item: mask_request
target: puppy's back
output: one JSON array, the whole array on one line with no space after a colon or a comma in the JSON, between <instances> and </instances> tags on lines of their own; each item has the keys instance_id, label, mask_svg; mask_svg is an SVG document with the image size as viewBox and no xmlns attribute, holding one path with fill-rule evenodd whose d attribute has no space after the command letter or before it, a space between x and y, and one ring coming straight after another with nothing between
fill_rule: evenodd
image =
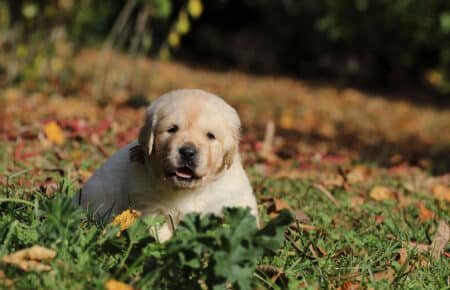
<instances>
[{"instance_id":1,"label":"puppy's back","mask_svg":"<svg viewBox=\"0 0 450 290\"><path fill-rule=\"evenodd\" d=\"M73 197L73 202L89 209L97 218L108 219L113 215L116 215L129 207L129 200L127 186L131 173L137 170L134 167L143 165L136 163L131 163L129 159L129 149L137 144L131 143L120 150L106 161L88 180L80 191Z\"/></svg>"}]
</instances>

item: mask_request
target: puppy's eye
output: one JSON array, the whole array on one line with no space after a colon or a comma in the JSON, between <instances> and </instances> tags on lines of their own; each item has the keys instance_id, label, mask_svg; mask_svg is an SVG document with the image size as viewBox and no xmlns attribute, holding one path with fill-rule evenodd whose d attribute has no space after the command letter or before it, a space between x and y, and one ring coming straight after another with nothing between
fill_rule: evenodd
<instances>
[{"instance_id":1,"label":"puppy's eye","mask_svg":"<svg viewBox=\"0 0 450 290\"><path fill-rule=\"evenodd\" d=\"M208 139L212 140L216 139L215 135L213 133L209 132L207 134Z\"/></svg>"},{"instance_id":2,"label":"puppy's eye","mask_svg":"<svg viewBox=\"0 0 450 290\"><path fill-rule=\"evenodd\" d=\"M168 129L167 132L172 134L177 132L178 130L178 126L176 125L174 125Z\"/></svg>"}]
</instances>

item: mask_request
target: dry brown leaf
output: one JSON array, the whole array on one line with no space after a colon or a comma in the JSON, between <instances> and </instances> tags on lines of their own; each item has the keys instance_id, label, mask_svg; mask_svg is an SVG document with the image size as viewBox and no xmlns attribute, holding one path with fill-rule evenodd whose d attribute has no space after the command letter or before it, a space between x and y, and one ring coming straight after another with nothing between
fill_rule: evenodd
<instances>
[{"instance_id":1,"label":"dry brown leaf","mask_svg":"<svg viewBox=\"0 0 450 290\"><path fill-rule=\"evenodd\" d=\"M119 225L120 227L120 232L116 234L118 235L116 236L120 236L122 231L126 230L127 229L133 224L136 219L142 215L143 214L139 211L131 209L127 209L114 218L114 220L110 223L113 225Z\"/></svg>"},{"instance_id":2,"label":"dry brown leaf","mask_svg":"<svg viewBox=\"0 0 450 290\"><path fill-rule=\"evenodd\" d=\"M395 196L392 190L384 186L376 186L372 188L369 194L371 198L377 201L394 200L395 200Z\"/></svg>"},{"instance_id":3,"label":"dry brown leaf","mask_svg":"<svg viewBox=\"0 0 450 290\"><path fill-rule=\"evenodd\" d=\"M274 199L274 209L277 213L284 209L288 209L288 210L292 211L292 209L287 202L281 199L275 198Z\"/></svg>"},{"instance_id":4,"label":"dry brown leaf","mask_svg":"<svg viewBox=\"0 0 450 290\"><path fill-rule=\"evenodd\" d=\"M344 186L345 181L343 176L338 174L329 174L325 176L321 178L321 179L323 183L327 188L331 188L340 187Z\"/></svg>"},{"instance_id":5,"label":"dry brown leaf","mask_svg":"<svg viewBox=\"0 0 450 290\"><path fill-rule=\"evenodd\" d=\"M436 198L438 200L443 201L450 202L450 187L449 187L442 185L438 185L440 184L433 186L432 191L434 198Z\"/></svg>"},{"instance_id":6,"label":"dry brown leaf","mask_svg":"<svg viewBox=\"0 0 450 290\"><path fill-rule=\"evenodd\" d=\"M425 222L431 220L435 217L434 213L426 207L423 203L419 202L418 204L419 212L419 219L421 222Z\"/></svg>"},{"instance_id":7,"label":"dry brown leaf","mask_svg":"<svg viewBox=\"0 0 450 290\"><path fill-rule=\"evenodd\" d=\"M317 245L316 246L317 250L320 252L321 256L328 256L328 253L321 247Z\"/></svg>"},{"instance_id":8,"label":"dry brown leaf","mask_svg":"<svg viewBox=\"0 0 450 290\"><path fill-rule=\"evenodd\" d=\"M405 248L401 248L400 250L399 248L397 261L400 265L404 265L407 260L408 256L407 250Z\"/></svg>"},{"instance_id":9,"label":"dry brown leaf","mask_svg":"<svg viewBox=\"0 0 450 290\"><path fill-rule=\"evenodd\" d=\"M294 210L293 212L294 216L299 223L310 223L311 221L310 217L307 214L300 210Z\"/></svg>"},{"instance_id":10,"label":"dry brown leaf","mask_svg":"<svg viewBox=\"0 0 450 290\"><path fill-rule=\"evenodd\" d=\"M292 110L290 110L286 109L288 110L283 110L279 122L280 127L286 129L290 129L294 128L295 121Z\"/></svg>"},{"instance_id":11,"label":"dry brown leaf","mask_svg":"<svg viewBox=\"0 0 450 290\"><path fill-rule=\"evenodd\" d=\"M426 244L413 242L407 241L402 241L402 246L408 248L414 249L419 253L424 253L430 250L430 245Z\"/></svg>"},{"instance_id":12,"label":"dry brown leaf","mask_svg":"<svg viewBox=\"0 0 450 290\"><path fill-rule=\"evenodd\" d=\"M342 255L352 253L353 250L352 249L350 246L346 246L346 247L340 249L333 253L333 255L331 255L331 258L334 259Z\"/></svg>"},{"instance_id":13,"label":"dry brown leaf","mask_svg":"<svg viewBox=\"0 0 450 290\"><path fill-rule=\"evenodd\" d=\"M312 244L311 243L308 247L308 248L311 252L312 254L312 258L313 256L316 260L317 259L319 258Z\"/></svg>"},{"instance_id":14,"label":"dry brown leaf","mask_svg":"<svg viewBox=\"0 0 450 290\"><path fill-rule=\"evenodd\" d=\"M447 223L443 220L439 221L439 225L434 238L430 247L431 249L431 255L433 259L438 259L441 254L442 254L450 239L450 229Z\"/></svg>"},{"instance_id":15,"label":"dry brown leaf","mask_svg":"<svg viewBox=\"0 0 450 290\"><path fill-rule=\"evenodd\" d=\"M357 282L351 281L347 281L340 287L336 289L349 290L357 290L364 289L364 287L359 284L361 283Z\"/></svg>"},{"instance_id":16,"label":"dry brown leaf","mask_svg":"<svg viewBox=\"0 0 450 290\"><path fill-rule=\"evenodd\" d=\"M365 203L365 199L363 197L359 196L355 196L350 198L350 203L352 207L356 207L360 205L363 205Z\"/></svg>"},{"instance_id":17,"label":"dry brown leaf","mask_svg":"<svg viewBox=\"0 0 450 290\"><path fill-rule=\"evenodd\" d=\"M48 265L41 263L43 261L51 261L56 255L55 251L41 246L35 245L33 247L21 250L6 256L2 257L2 262L16 266L27 272L34 271L50 271L52 268Z\"/></svg>"},{"instance_id":18,"label":"dry brown leaf","mask_svg":"<svg viewBox=\"0 0 450 290\"><path fill-rule=\"evenodd\" d=\"M412 199L404 194L404 192L400 191L397 193L398 203L399 201L399 206L400 208L404 208L408 206L409 205L414 202L413 199Z\"/></svg>"},{"instance_id":19,"label":"dry brown leaf","mask_svg":"<svg viewBox=\"0 0 450 290\"><path fill-rule=\"evenodd\" d=\"M263 264L257 266L257 270L262 273L269 277L271 277L271 281L274 283L281 282L286 285L288 281L286 274L282 268L270 265Z\"/></svg>"},{"instance_id":20,"label":"dry brown leaf","mask_svg":"<svg viewBox=\"0 0 450 290\"><path fill-rule=\"evenodd\" d=\"M363 165L356 165L358 166L354 166L347 174L346 177L349 184L353 184L360 183L366 181L366 180L370 174L370 169L367 167Z\"/></svg>"},{"instance_id":21,"label":"dry brown leaf","mask_svg":"<svg viewBox=\"0 0 450 290\"><path fill-rule=\"evenodd\" d=\"M385 279L390 282L393 282L395 277L395 271L391 268L388 269L380 272L374 273L374 280L376 281L380 281Z\"/></svg>"},{"instance_id":22,"label":"dry brown leaf","mask_svg":"<svg viewBox=\"0 0 450 290\"><path fill-rule=\"evenodd\" d=\"M132 290L135 288L130 285L124 283L114 279L110 279L106 282L105 287L108 290Z\"/></svg>"},{"instance_id":23,"label":"dry brown leaf","mask_svg":"<svg viewBox=\"0 0 450 290\"><path fill-rule=\"evenodd\" d=\"M296 229L306 231L308 232L313 231L322 231L321 229L315 226L310 225L306 224L296 223L294 223L290 225L291 228L295 230Z\"/></svg>"},{"instance_id":24,"label":"dry brown leaf","mask_svg":"<svg viewBox=\"0 0 450 290\"><path fill-rule=\"evenodd\" d=\"M64 138L62 130L56 122L52 121L51 121L44 126L44 131L48 140L50 140L52 143L60 145L63 143L65 138Z\"/></svg>"}]
</instances>

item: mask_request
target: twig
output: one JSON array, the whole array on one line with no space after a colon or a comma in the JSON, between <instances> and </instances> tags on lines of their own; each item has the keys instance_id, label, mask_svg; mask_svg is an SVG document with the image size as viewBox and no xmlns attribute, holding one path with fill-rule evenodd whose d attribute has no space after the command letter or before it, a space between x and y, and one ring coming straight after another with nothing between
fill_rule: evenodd
<instances>
[{"instance_id":1,"label":"twig","mask_svg":"<svg viewBox=\"0 0 450 290\"><path fill-rule=\"evenodd\" d=\"M338 202L330 192L323 186L319 184L313 184L312 187L313 187L321 192L331 201L337 206L339 206L339 204Z\"/></svg>"},{"instance_id":2,"label":"twig","mask_svg":"<svg viewBox=\"0 0 450 290\"><path fill-rule=\"evenodd\" d=\"M275 126L274 122L271 120L267 122L264 139L263 142L260 154L262 158L270 158L271 154L272 147L274 142L275 132Z\"/></svg>"},{"instance_id":3,"label":"twig","mask_svg":"<svg viewBox=\"0 0 450 290\"><path fill-rule=\"evenodd\" d=\"M139 55L141 50L142 45L142 41L145 36L146 29L146 25L151 15L151 6L147 4L143 8L138 15L137 20L135 26L136 31L131 40L131 44L129 52L130 52L130 55L134 57ZM132 64L128 69L123 75L122 79L119 85L120 89L124 87L130 78L130 76L137 66ZM136 62L136 59L133 60Z\"/></svg>"},{"instance_id":4,"label":"twig","mask_svg":"<svg viewBox=\"0 0 450 290\"><path fill-rule=\"evenodd\" d=\"M98 98L103 90L103 80L107 77L105 76L106 58L107 53L113 46L113 42L117 35L120 35L129 19L133 10L137 3L137 0L128 0L125 5L113 26L113 27L107 37L102 48L100 59L97 63L95 71L93 92L95 97Z\"/></svg>"}]
</instances>

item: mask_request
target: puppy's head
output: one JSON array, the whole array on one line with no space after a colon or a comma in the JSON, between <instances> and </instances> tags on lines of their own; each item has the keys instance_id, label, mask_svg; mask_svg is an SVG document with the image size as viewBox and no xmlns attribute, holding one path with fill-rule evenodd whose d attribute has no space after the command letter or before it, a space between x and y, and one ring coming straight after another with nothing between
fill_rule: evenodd
<instances>
[{"instance_id":1,"label":"puppy's head","mask_svg":"<svg viewBox=\"0 0 450 290\"><path fill-rule=\"evenodd\" d=\"M217 177L232 164L238 146L240 127L240 120L235 110L222 99L212 94L199 90L177 90L166 94L155 100L147 110L144 123L139 136L139 143L143 148L152 170L160 177L180 188L191 188L198 187Z\"/></svg>"}]
</instances>

